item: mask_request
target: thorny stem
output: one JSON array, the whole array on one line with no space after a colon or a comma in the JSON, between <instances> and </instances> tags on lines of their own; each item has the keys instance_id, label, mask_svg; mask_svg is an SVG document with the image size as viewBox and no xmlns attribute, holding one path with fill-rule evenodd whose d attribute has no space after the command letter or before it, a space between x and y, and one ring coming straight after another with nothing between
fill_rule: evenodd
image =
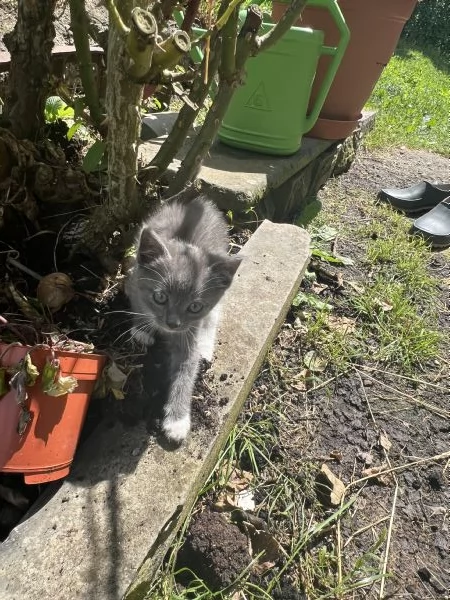
<instances>
[{"instance_id":1,"label":"thorny stem","mask_svg":"<svg viewBox=\"0 0 450 600\"><path fill-rule=\"evenodd\" d=\"M85 0L70 0L70 9L71 27L73 34L80 74L84 92L92 121L95 127L99 128L104 118L100 105L98 93L94 75L94 70L90 50L88 30L88 19L85 7Z\"/></svg>"}]
</instances>

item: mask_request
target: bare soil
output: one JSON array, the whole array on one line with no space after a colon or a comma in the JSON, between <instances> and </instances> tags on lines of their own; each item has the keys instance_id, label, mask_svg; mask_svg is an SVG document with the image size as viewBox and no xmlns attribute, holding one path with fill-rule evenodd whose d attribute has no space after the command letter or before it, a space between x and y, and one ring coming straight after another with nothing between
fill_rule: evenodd
<instances>
[{"instance_id":1,"label":"bare soil","mask_svg":"<svg viewBox=\"0 0 450 600\"><path fill-rule=\"evenodd\" d=\"M274 474L273 465L302 488L303 498L295 498L299 505L304 504L306 518L313 523L332 514L317 484L317 472L324 463L346 486L365 476L373 469L374 476L351 488L348 497L358 490L357 500L341 524L342 568L344 573L355 571L359 559L362 574L373 559L368 552L376 556L374 568L381 570L382 553L373 547L379 539L384 551L388 530L391 535L384 598L427 600L434 598L450 598L450 536L448 523L450 500L449 460L429 460L450 450L449 357L448 347L442 347L442 358L424 365L415 378L403 376L394 369L373 366L362 358L343 377L324 371L320 383L303 390L295 374L304 369L303 359L310 349L295 326L295 313L292 309L250 394L242 419L255 423L263 421L270 434L256 459L261 487L255 493L257 515L264 520L269 531L283 543L283 517L278 515L266 490ZM340 178L342 189L375 193L382 187L403 187L424 179L450 182L450 161L443 156L400 148L386 153L362 152L349 171ZM440 324L449 340L449 307L450 262L448 252L435 252L430 267L440 281L443 309L440 316ZM310 598L295 569L289 569L273 593L273 598ZM190 527L186 552L195 545L197 562L204 565L209 551L202 552L201 539L213 535L207 518L203 523L197 518ZM368 275L358 267L358 246L340 241L339 252L354 259L350 278L363 281ZM333 548L336 543L335 530L318 538L316 547L307 549L313 554ZM379 587L367 586L345 598L378 598ZM234 526L221 530L220 547L230 548L236 535ZM208 561L208 583L220 581L220 566ZM254 583L265 589L276 571L253 577ZM253 472L255 461L243 454L240 467ZM273 412L267 412L267 405L282 403L283 418ZM215 498L203 499L201 506L213 506ZM376 469L386 471L393 467L397 470L378 477ZM316 598L323 582L317 581ZM312 292L305 280L302 287ZM329 201L325 189L322 200ZM332 289L327 292L331 298L335 293ZM344 280L348 273L342 268Z\"/></svg>"}]
</instances>

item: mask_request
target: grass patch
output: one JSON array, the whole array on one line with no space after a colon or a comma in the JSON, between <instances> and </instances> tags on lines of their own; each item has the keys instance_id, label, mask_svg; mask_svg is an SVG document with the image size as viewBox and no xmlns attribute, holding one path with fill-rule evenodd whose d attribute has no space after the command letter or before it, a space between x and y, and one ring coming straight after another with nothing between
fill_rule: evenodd
<instances>
[{"instance_id":1,"label":"grass patch","mask_svg":"<svg viewBox=\"0 0 450 600\"><path fill-rule=\"evenodd\" d=\"M408 236L409 222L405 217L387 206L375 204L368 194L360 193L341 198L339 183L335 182L328 185L328 200L319 218L314 225L312 232L339 226L339 240L340 252L350 252L357 249L356 281L346 285L344 272L343 294L335 296L332 303L339 316L330 330L330 311L307 312L306 324L308 341L314 345L319 353L337 371L342 372L358 357L363 360L378 361L392 365L406 373L439 356L441 335L437 329L439 307L437 281L430 275L428 267L431 256L429 249L421 238ZM348 326L348 318L354 318L354 326ZM329 250L329 241L321 245Z\"/></svg>"},{"instance_id":2,"label":"grass patch","mask_svg":"<svg viewBox=\"0 0 450 600\"><path fill-rule=\"evenodd\" d=\"M446 155L450 155L450 76L448 70L444 68L439 60L433 58L433 54L423 52L403 44L386 67L372 94L367 107L378 111L375 127L366 140L367 146L373 148L385 148L403 145L413 148L426 149Z\"/></svg>"}]
</instances>

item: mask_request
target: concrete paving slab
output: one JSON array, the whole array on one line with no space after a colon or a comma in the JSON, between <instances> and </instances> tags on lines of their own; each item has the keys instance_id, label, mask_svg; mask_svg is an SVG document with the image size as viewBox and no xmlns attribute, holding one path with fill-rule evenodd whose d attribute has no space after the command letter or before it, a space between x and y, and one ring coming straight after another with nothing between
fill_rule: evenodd
<instances>
[{"instance_id":1,"label":"concrete paving slab","mask_svg":"<svg viewBox=\"0 0 450 600\"><path fill-rule=\"evenodd\" d=\"M174 452L168 452L158 445L142 425L126 428L118 423L111 427L102 424L81 448L70 476L42 508L15 529L0 548L0 600L95 600L142 599L177 529L187 515L201 486L211 471L248 394L269 347L280 328L303 276L309 256L309 235L295 226L264 221L241 252L244 259L225 299L215 357L211 371L211 388L216 398L229 400L217 410L215 430L196 429L185 446Z\"/></svg>"}]
</instances>

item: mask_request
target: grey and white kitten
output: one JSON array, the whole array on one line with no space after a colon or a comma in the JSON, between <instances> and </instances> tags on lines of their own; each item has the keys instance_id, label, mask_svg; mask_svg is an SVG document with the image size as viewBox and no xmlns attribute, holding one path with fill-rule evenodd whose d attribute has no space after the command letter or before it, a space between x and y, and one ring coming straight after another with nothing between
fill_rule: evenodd
<instances>
[{"instance_id":1,"label":"grey and white kitten","mask_svg":"<svg viewBox=\"0 0 450 600\"><path fill-rule=\"evenodd\" d=\"M135 266L127 281L126 290L134 316L133 337L146 346L152 344L156 336L163 341L168 353L168 396L163 409L162 430L169 441L180 443L185 439L190 429L191 397L201 358L212 360L220 301L231 282L240 262L240 258L227 256L228 239L226 222L219 210L207 198L199 197L186 204L176 201L166 203L145 222L140 232Z\"/></svg>"}]
</instances>

